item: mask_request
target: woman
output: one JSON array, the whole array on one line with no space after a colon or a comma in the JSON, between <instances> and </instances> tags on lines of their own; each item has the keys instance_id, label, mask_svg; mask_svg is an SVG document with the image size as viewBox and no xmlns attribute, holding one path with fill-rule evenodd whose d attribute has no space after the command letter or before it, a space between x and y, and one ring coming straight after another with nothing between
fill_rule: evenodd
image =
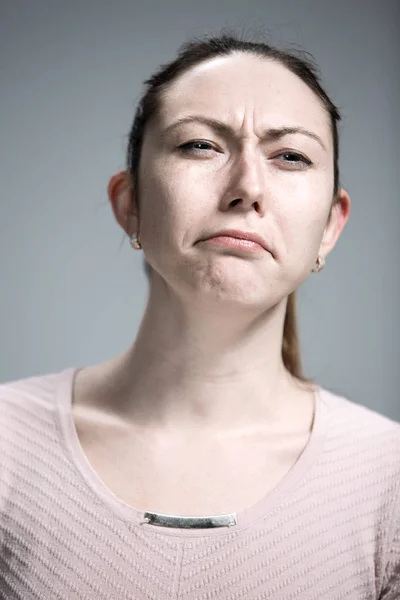
<instances>
[{"instance_id":1,"label":"woman","mask_svg":"<svg viewBox=\"0 0 400 600\"><path fill-rule=\"evenodd\" d=\"M2 386L1 582L3 598L219 599L228 598L364 599L400 597L399 471L400 424L319 386L302 375L296 325L295 292L311 273L321 272L350 215L350 198L339 184L337 109L323 90L312 64L269 46L224 36L184 44L177 58L149 78L130 133L127 168L111 177L107 191L115 217L134 247L143 252L150 269L150 295L136 340L124 353L104 363L10 382Z\"/></svg>"}]
</instances>

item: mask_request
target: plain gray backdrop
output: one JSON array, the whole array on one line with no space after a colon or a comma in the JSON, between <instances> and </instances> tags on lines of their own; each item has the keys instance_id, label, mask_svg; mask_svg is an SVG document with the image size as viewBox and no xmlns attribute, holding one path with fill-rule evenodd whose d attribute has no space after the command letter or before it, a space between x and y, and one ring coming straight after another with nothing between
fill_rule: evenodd
<instances>
[{"instance_id":1,"label":"plain gray backdrop","mask_svg":"<svg viewBox=\"0 0 400 600\"><path fill-rule=\"evenodd\" d=\"M0 111L1 126L0 149L1 200L0 207L1 292L0 301L0 378L1 382L103 361L125 350L134 339L147 301L148 286L143 267L143 253L133 251L114 218L105 192L110 175L124 167L127 136L144 80L161 64L173 58L180 44L194 36L218 32L224 26L246 33L266 31L271 42L283 48L297 47L311 52L320 67L326 89L341 111L341 181L352 197L352 214L322 273L311 276L299 289L299 313L302 353L305 372L323 386L400 422L400 329L399 306L400 281L399 120L400 0L319 0L218 0L187 1L69 0L1 0L0 5Z\"/></svg>"}]
</instances>

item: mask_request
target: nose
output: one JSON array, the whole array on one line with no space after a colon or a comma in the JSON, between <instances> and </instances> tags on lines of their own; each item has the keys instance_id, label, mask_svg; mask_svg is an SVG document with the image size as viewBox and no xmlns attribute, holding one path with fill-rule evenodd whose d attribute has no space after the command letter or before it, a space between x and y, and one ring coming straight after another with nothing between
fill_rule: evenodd
<instances>
[{"instance_id":1,"label":"nose","mask_svg":"<svg viewBox=\"0 0 400 600\"><path fill-rule=\"evenodd\" d=\"M231 170L229 174L229 183L225 198L226 203L238 205L247 210L254 206L258 212L263 214L265 209L265 170L262 164L262 158L256 150L248 147L240 152L237 158L232 164Z\"/></svg>"}]
</instances>

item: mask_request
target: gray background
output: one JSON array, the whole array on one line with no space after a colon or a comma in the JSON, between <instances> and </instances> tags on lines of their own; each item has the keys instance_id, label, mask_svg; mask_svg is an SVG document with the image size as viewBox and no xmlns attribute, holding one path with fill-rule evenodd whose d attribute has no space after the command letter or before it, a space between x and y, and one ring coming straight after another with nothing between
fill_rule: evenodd
<instances>
[{"instance_id":1,"label":"gray background","mask_svg":"<svg viewBox=\"0 0 400 600\"><path fill-rule=\"evenodd\" d=\"M399 290L400 218L398 153L400 92L398 69L400 54L400 1L393 1L220 0L147 2L96 0L43 1L3 0L0 4L0 117L1 121L0 280L0 381L5 381L103 361L123 351L134 340L145 306L149 286L143 269L143 253L133 251L113 217L105 190L110 176L125 165L126 140L143 81L162 63L173 58L179 45L193 35L216 33L225 25L243 31L270 32L270 42L286 47L294 45L312 52L321 69L326 88L342 111L341 140L341 179L352 198L352 214L322 274L311 275L299 290L300 331L305 373L330 389L400 422L399 388L400 384L399 352L400 346Z\"/></svg>"}]
</instances>

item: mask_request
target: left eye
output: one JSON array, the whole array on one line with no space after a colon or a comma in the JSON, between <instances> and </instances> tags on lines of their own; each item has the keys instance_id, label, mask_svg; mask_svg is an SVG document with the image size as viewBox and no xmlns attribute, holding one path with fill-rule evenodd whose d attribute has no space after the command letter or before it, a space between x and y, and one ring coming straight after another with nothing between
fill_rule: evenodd
<instances>
[{"instance_id":1,"label":"left eye","mask_svg":"<svg viewBox=\"0 0 400 600\"><path fill-rule=\"evenodd\" d=\"M311 165L311 161L305 157L301 154L294 152L290 151L286 151L276 156L280 156L285 157L286 161L285 162L291 163L295 163L302 162L307 165Z\"/></svg>"}]
</instances>

